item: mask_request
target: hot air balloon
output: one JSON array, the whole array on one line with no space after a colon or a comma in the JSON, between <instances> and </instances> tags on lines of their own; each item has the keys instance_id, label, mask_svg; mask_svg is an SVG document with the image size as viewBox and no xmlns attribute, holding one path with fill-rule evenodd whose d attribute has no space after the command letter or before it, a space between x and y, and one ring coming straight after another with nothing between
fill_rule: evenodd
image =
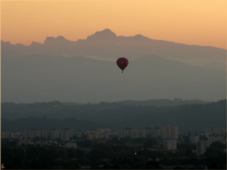
<instances>
[{"instance_id":1,"label":"hot air balloon","mask_svg":"<svg viewBox=\"0 0 227 170\"><path fill-rule=\"evenodd\" d=\"M123 72L126 67L127 67L129 62L128 63L128 59L124 57L121 57L117 59L116 63L117 65L122 71Z\"/></svg>"}]
</instances>

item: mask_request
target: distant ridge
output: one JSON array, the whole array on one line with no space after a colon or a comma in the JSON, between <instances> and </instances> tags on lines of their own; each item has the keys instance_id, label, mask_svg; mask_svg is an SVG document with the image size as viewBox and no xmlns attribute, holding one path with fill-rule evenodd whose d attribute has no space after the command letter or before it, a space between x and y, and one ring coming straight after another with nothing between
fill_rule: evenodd
<instances>
[{"instance_id":1,"label":"distant ridge","mask_svg":"<svg viewBox=\"0 0 227 170\"><path fill-rule=\"evenodd\" d=\"M106 29L99 31L95 33L94 34L87 37L87 40L108 40L117 38L117 35L109 29Z\"/></svg>"},{"instance_id":2,"label":"distant ridge","mask_svg":"<svg viewBox=\"0 0 227 170\"><path fill-rule=\"evenodd\" d=\"M162 40L150 38L141 34L138 34L130 36L118 35L115 33L109 28L105 28L105 29L98 31L92 34L87 36L88 37L84 39L74 40L69 40L65 38L65 37L61 35L55 36L47 36L43 43L39 42L33 42L29 45L27 45L19 43L13 43L9 41L7 41L1 40L1 43L4 44L18 45L25 46L30 46L33 44L45 44L45 42L52 41L57 41L62 40L76 43L84 40L107 40L119 38L132 38L144 40L150 40L162 42L168 43L172 43L181 45L190 46L196 46L206 48L214 48L226 50L226 49L221 48L208 45L189 44L179 42L175 42L170 40Z\"/></svg>"},{"instance_id":3,"label":"distant ridge","mask_svg":"<svg viewBox=\"0 0 227 170\"><path fill-rule=\"evenodd\" d=\"M179 100L153 100L153 102L149 101L139 102L135 101L132 103L119 102L113 103L85 104L66 103L56 102L25 104L3 103L2 118L3 116L3 130L19 130L33 128L74 128L78 129L103 128L124 128L128 127L135 128L141 128L159 126L170 124L177 126L182 130L195 130L199 131L208 128L226 128L225 115L226 100L222 100L215 102L209 102L197 103L192 100L192 103L186 102L179 103Z\"/></svg>"}]
</instances>

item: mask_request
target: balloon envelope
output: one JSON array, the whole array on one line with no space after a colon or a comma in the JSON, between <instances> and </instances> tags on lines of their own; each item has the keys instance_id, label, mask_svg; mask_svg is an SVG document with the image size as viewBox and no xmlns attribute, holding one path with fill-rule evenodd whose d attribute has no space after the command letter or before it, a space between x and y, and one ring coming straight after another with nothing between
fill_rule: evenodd
<instances>
[{"instance_id":1,"label":"balloon envelope","mask_svg":"<svg viewBox=\"0 0 227 170\"><path fill-rule=\"evenodd\" d=\"M118 58L116 62L116 63L121 70L123 71L128 65L128 59L124 57L120 57L122 58Z\"/></svg>"}]
</instances>

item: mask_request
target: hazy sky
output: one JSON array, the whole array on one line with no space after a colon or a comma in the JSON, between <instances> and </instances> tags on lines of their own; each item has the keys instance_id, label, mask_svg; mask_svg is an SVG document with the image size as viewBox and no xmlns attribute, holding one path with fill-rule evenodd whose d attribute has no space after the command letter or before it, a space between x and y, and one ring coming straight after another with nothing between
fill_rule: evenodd
<instances>
[{"instance_id":1,"label":"hazy sky","mask_svg":"<svg viewBox=\"0 0 227 170\"><path fill-rule=\"evenodd\" d=\"M2 25L2 32L1 39L18 43L28 44L34 41L42 42L46 36L62 35L68 39L75 40L82 38L104 28L110 28L116 33L122 35L133 35L139 33L155 39L160 39L193 44L210 45L218 47L226 48L226 38L227 4L227 0L1 0L2 15L1 19Z\"/></svg>"}]
</instances>

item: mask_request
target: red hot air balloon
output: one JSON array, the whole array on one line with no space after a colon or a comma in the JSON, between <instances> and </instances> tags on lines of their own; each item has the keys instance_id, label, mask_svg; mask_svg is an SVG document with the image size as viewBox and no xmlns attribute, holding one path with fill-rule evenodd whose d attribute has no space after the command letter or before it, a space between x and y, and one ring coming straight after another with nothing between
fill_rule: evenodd
<instances>
[{"instance_id":1,"label":"red hot air balloon","mask_svg":"<svg viewBox=\"0 0 227 170\"><path fill-rule=\"evenodd\" d=\"M116 63L118 66L122 71L123 73L124 69L128 66L128 59L124 57L120 57L122 58L118 58L116 62Z\"/></svg>"}]
</instances>

